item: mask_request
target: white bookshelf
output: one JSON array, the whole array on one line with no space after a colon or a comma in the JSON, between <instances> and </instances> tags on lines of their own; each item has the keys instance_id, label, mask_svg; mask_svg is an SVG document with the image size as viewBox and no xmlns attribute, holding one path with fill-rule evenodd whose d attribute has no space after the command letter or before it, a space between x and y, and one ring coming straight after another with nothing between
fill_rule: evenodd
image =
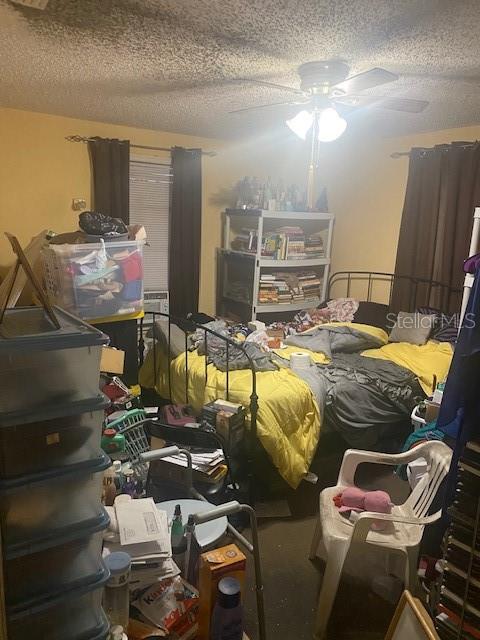
<instances>
[{"instance_id":1,"label":"white bookshelf","mask_svg":"<svg viewBox=\"0 0 480 640\"><path fill-rule=\"evenodd\" d=\"M228 314L229 310L244 320L255 319L259 316L264 320L264 314L271 314L270 321L275 320L275 314L297 311L316 307L325 297L330 265L334 220L334 216L329 213L252 210L226 210L224 214L223 245L219 251L218 270L217 305L219 314ZM282 302L269 304L258 303L261 272L268 273L269 269L282 270L313 270L322 281L320 297L307 298L289 303ZM274 259L262 255L262 240L265 234L274 233L275 229L284 226L300 226L309 235L320 232L323 240L324 252L323 257ZM257 243L256 251L240 251L231 248L231 242L243 227L256 231ZM229 291L231 282L235 280L245 283L243 295L233 296Z\"/></svg>"}]
</instances>

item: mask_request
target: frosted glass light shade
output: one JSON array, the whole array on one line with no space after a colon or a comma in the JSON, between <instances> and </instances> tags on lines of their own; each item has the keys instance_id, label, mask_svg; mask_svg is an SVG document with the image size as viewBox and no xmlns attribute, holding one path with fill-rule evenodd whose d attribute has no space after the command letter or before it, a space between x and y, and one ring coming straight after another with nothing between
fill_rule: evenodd
<instances>
[{"instance_id":1,"label":"frosted glass light shade","mask_svg":"<svg viewBox=\"0 0 480 640\"><path fill-rule=\"evenodd\" d=\"M340 137L344 132L347 126L347 122L340 116L334 108L329 107L323 110L322 110L319 116L318 129L318 139L322 142L330 142Z\"/></svg>"},{"instance_id":2,"label":"frosted glass light shade","mask_svg":"<svg viewBox=\"0 0 480 640\"><path fill-rule=\"evenodd\" d=\"M313 123L313 113L305 110L302 110L295 116L291 119L286 121L287 126L300 138L305 141L307 134Z\"/></svg>"}]
</instances>

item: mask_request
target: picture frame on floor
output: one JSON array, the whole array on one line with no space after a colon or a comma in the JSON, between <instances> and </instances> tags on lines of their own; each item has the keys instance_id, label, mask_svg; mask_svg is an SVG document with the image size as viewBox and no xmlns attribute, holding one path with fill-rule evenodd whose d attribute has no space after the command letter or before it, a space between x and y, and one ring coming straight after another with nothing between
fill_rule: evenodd
<instances>
[{"instance_id":1,"label":"picture frame on floor","mask_svg":"<svg viewBox=\"0 0 480 640\"><path fill-rule=\"evenodd\" d=\"M387 640L441 640L435 630L432 620L424 606L418 598L414 598L408 590L405 590L400 599L384 639Z\"/></svg>"}]
</instances>

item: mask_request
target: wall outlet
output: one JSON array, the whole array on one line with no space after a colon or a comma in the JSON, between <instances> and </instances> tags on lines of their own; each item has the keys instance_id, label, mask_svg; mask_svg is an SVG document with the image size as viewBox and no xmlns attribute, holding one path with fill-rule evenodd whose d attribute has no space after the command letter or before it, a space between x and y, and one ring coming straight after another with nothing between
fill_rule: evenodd
<instances>
[{"instance_id":1,"label":"wall outlet","mask_svg":"<svg viewBox=\"0 0 480 640\"><path fill-rule=\"evenodd\" d=\"M82 198L73 198L72 201L72 209L75 211L82 211L86 209L86 200Z\"/></svg>"}]
</instances>

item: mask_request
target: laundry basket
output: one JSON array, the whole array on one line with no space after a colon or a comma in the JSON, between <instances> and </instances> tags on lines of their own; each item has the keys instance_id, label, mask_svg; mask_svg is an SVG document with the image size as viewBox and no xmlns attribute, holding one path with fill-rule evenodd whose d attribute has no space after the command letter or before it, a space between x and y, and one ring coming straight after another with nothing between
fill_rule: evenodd
<instances>
[{"instance_id":1,"label":"laundry basket","mask_svg":"<svg viewBox=\"0 0 480 640\"><path fill-rule=\"evenodd\" d=\"M148 472L148 463L140 461L140 454L148 451L150 447L147 436L144 429L144 424L147 420L146 412L141 409L135 409L126 412L123 416L109 423L108 427L113 429L125 436L125 443L126 449L132 468L139 479L146 480Z\"/></svg>"},{"instance_id":2,"label":"laundry basket","mask_svg":"<svg viewBox=\"0 0 480 640\"><path fill-rule=\"evenodd\" d=\"M43 250L42 255L45 283L50 301L84 319L93 320L121 315L129 316L143 311L143 241L116 241L106 242L102 241L98 243L50 245Z\"/></svg>"}]
</instances>

